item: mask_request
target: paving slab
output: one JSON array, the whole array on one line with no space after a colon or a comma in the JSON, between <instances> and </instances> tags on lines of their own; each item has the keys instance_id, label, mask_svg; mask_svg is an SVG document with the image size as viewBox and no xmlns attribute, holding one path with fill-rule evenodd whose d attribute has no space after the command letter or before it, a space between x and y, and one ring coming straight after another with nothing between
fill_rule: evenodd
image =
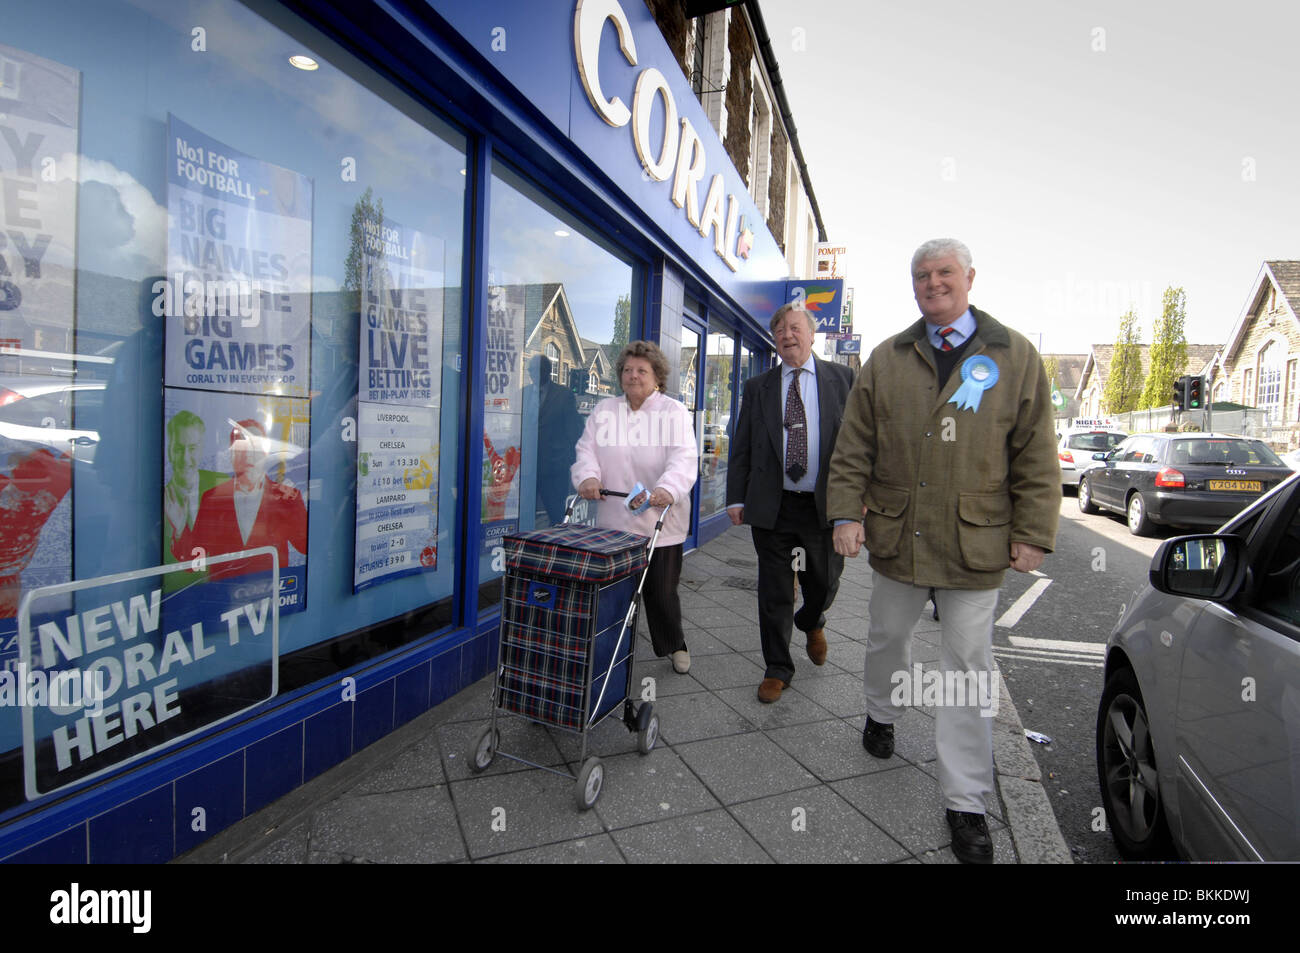
<instances>
[{"instance_id":1,"label":"paving slab","mask_svg":"<svg viewBox=\"0 0 1300 953\"><path fill-rule=\"evenodd\" d=\"M452 782L451 792L470 856L475 859L599 834L602 829L599 817L592 811L579 811L576 802L576 781L539 770L532 770L496 776L485 775L472 780Z\"/></svg>"},{"instance_id":2,"label":"paving slab","mask_svg":"<svg viewBox=\"0 0 1300 953\"><path fill-rule=\"evenodd\" d=\"M443 770L438 739L430 735L420 742L406 749L390 761L379 767L350 790L352 794L367 794L428 787L444 783L447 779Z\"/></svg>"},{"instance_id":3,"label":"paving slab","mask_svg":"<svg viewBox=\"0 0 1300 953\"><path fill-rule=\"evenodd\" d=\"M819 783L815 776L763 734L756 732L751 734L737 737L709 739L674 747L680 757L722 803L730 804L806 787Z\"/></svg>"},{"instance_id":4,"label":"paving slab","mask_svg":"<svg viewBox=\"0 0 1300 953\"><path fill-rule=\"evenodd\" d=\"M464 858L466 853L446 784L427 788L365 795L351 795L340 798L318 812L313 818L310 833L310 849L376 862L399 863L438 863Z\"/></svg>"},{"instance_id":5,"label":"paving slab","mask_svg":"<svg viewBox=\"0 0 1300 953\"><path fill-rule=\"evenodd\" d=\"M655 705L660 717L660 732L666 742L674 746L702 739L746 733L754 730L752 725L741 715L721 699L707 691L659 698Z\"/></svg>"},{"instance_id":6,"label":"paving slab","mask_svg":"<svg viewBox=\"0 0 1300 953\"><path fill-rule=\"evenodd\" d=\"M786 689L779 700L773 703L765 703L758 700L756 684L716 692L717 696L738 712L754 727L766 730L822 720L833 717L832 713L793 689Z\"/></svg>"},{"instance_id":7,"label":"paving slab","mask_svg":"<svg viewBox=\"0 0 1300 953\"><path fill-rule=\"evenodd\" d=\"M772 858L725 809L708 812L615 831L612 836L621 851L630 863L672 864L693 863L705 864L728 863L773 863Z\"/></svg>"},{"instance_id":8,"label":"paving slab","mask_svg":"<svg viewBox=\"0 0 1300 953\"><path fill-rule=\"evenodd\" d=\"M888 834L917 856L928 850L936 850L948 844L951 838L946 822L938 782L913 765L902 765L895 769L834 782L830 787L869 817Z\"/></svg>"},{"instance_id":9,"label":"paving slab","mask_svg":"<svg viewBox=\"0 0 1300 953\"><path fill-rule=\"evenodd\" d=\"M605 784L595 810L607 829L611 830L653 822L677 816L716 809L721 804L672 748L662 747L645 756L634 753L604 759Z\"/></svg>"},{"instance_id":10,"label":"paving slab","mask_svg":"<svg viewBox=\"0 0 1300 953\"><path fill-rule=\"evenodd\" d=\"M626 860L611 837L605 833L530 849L491 856L479 861L488 864L625 864Z\"/></svg>"},{"instance_id":11,"label":"paving slab","mask_svg":"<svg viewBox=\"0 0 1300 953\"><path fill-rule=\"evenodd\" d=\"M764 670L749 659L739 653L731 652L725 655L707 656L693 662L690 675L708 690L715 692L724 689L742 686L752 686L756 689L764 676Z\"/></svg>"},{"instance_id":12,"label":"paving slab","mask_svg":"<svg viewBox=\"0 0 1300 953\"><path fill-rule=\"evenodd\" d=\"M823 782L828 782L889 769L900 766L903 762L896 757L886 761L872 757L861 747L861 729L841 719L827 720L767 730L766 735Z\"/></svg>"},{"instance_id":13,"label":"paving slab","mask_svg":"<svg viewBox=\"0 0 1300 953\"><path fill-rule=\"evenodd\" d=\"M909 856L908 851L842 798L826 787L815 787L740 804L731 808L731 813L778 863L891 863Z\"/></svg>"}]
</instances>

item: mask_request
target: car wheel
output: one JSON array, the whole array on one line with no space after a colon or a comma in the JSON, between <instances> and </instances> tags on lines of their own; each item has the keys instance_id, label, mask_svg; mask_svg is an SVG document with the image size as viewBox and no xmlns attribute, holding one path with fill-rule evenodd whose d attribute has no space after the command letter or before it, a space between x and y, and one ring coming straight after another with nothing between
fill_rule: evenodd
<instances>
[{"instance_id":1,"label":"car wheel","mask_svg":"<svg viewBox=\"0 0 1300 953\"><path fill-rule=\"evenodd\" d=\"M1140 492L1134 492L1129 499L1127 509L1127 522L1129 530L1133 535L1148 536L1152 534L1154 525L1147 515L1144 500Z\"/></svg>"},{"instance_id":2,"label":"car wheel","mask_svg":"<svg viewBox=\"0 0 1300 953\"><path fill-rule=\"evenodd\" d=\"M1127 859L1142 860L1164 859L1172 856L1172 842L1160 793L1157 765L1144 703L1133 670L1121 667L1107 680L1099 708L1096 735L1097 764L1104 811L1113 839L1121 852Z\"/></svg>"},{"instance_id":3,"label":"car wheel","mask_svg":"<svg viewBox=\"0 0 1300 953\"><path fill-rule=\"evenodd\" d=\"M1090 489L1090 483L1086 477L1081 477L1077 488L1078 505L1081 512L1088 515L1095 515L1101 511L1099 509L1092 499Z\"/></svg>"}]
</instances>

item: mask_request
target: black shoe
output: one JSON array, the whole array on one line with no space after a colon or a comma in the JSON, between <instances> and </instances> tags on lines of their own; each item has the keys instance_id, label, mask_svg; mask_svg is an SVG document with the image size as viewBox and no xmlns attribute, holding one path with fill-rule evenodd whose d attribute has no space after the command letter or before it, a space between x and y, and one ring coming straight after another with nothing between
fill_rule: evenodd
<instances>
[{"instance_id":1,"label":"black shoe","mask_svg":"<svg viewBox=\"0 0 1300 953\"><path fill-rule=\"evenodd\" d=\"M868 716L866 724L864 728L862 740L863 747L874 757L882 759L889 759L894 754L894 725L875 722Z\"/></svg>"},{"instance_id":2,"label":"black shoe","mask_svg":"<svg viewBox=\"0 0 1300 953\"><path fill-rule=\"evenodd\" d=\"M993 864L993 847L984 815L946 810L946 816L953 838L951 846L954 854L961 863L972 864Z\"/></svg>"}]
</instances>

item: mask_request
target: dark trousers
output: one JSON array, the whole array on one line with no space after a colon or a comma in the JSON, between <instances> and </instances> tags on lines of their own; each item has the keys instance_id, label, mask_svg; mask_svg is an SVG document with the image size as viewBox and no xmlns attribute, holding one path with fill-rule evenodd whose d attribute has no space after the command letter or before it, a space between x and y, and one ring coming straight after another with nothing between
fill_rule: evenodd
<instances>
[{"instance_id":1,"label":"dark trousers","mask_svg":"<svg viewBox=\"0 0 1300 953\"><path fill-rule=\"evenodd\" d=\"M670 546L659 546L654 549L642 592L642 600L655 656L664 657L676 651L686 649L678 587L683 558L683 543Z\"/></svg>"},{"instance_id":2,"label":"dark trousers","mask_svg":"<svg viewBox=\"0 0 1300 953\"><path fill-rule=\"evenodd\" d=\"M843 566L843 557L834 552L832 532L818 521L815 499L811 496L784 492L775 528L770 530L751 528L758 559L758 596L761 643L766 665L765 677L790 681L795 673L790 649L792 625L805 633L825 626L825 612L834 600ZM795 613L793 589L796 570L803 599L802 607Z\"/></svg>"}]
</instances>

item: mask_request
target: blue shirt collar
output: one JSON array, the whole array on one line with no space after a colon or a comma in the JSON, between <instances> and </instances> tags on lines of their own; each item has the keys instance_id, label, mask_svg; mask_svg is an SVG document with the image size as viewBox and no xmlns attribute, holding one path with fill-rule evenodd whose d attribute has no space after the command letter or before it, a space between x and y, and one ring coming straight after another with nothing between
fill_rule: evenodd
<instances>
[{"instance_id":1,"label":"blue shirt collar","mask_svg":"<svg viewBox=\"0 0 1300 953\"><path fill-rule=\"evenodd\" d=\"M976 322L969 308L950 325L958 333L950 337L954 348L959 346L971 337L977 329ZM939 333L942 327L926 322L926 332L933 347L940 348L944 339Z\"/></svg>"}]
</instances>

